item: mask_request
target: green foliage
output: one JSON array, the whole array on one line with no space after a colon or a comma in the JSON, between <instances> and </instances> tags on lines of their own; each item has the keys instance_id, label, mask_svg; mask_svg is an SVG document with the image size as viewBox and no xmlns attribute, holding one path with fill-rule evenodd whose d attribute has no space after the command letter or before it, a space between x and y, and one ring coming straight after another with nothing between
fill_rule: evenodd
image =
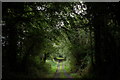
<instances>
[{"instance_id":1,"label":"green foliage","mask_svg":"<svg viewBox=\"0 0 120 80\"><path fill-rule=\"evenodd\" d=\"M6 40L3 41L6 43L3 52L5 52L4 56L7 56L6 59L10 56L13 61L17 61L15 65L17 66L22 66L23 70L22 73L29 73L28 76L30 76L34 78L39 76L40 75L44 77L46 73L50 73L50 72L54 73L56 71L57 65L53 60L54 57L59 57L57 56L61 55L66 58L66 63L65 68L69 73L71 69L74 72L79 69L79 68L83 63L87 64L88 63L90 59L88 58L91 57L87 54L91 54L91 46L93 46L93 43L91 43L93 35L91 36L92 31L90 30L90 26L88 26L89 22L90 22L88 18L85 16L86 8L83 7L84 3L44 3L38 3L34 2L34 3L5 3L3 4L5 9L3 17L3 22L4 20L6 24L3 28L3 36ZM8 55L9 51L10 52L9 48L12 47L13 53L15 49L16 51L17 52L13 54L12 51L9 56ZM16 31L16 33L12 37L14 31ZM77 6L82 6L82 8L81 9ZM112 22L107 24L109 25L113 23ZM12 54L15 55L16 56L12 57ZM9 58L7 61L9 62ZM82 61L84 62L79 62ZM18 64L19 61L19 65Z\"/></svg>"}]
</instances>

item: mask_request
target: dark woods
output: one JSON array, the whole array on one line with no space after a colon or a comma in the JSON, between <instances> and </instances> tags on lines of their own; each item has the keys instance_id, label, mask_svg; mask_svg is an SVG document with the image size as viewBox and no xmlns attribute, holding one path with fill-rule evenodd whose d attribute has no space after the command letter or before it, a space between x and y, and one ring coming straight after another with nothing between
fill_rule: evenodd
<instances>
[{"instance_id":1,"label":"dark woods","mask_svg":"<svg viewBox=\"0 0 120 80\"><path fill-rule=\"evenodd\" d=\"M6 24L2 26L2 57L3 61L2 66L2 73L3 79L10 78L10 79L15 78L21 78L19 77L25 78L25 77L21 75L26 75L31 77L29 78L36 78L36 77L40 78L40 76L36 74L31 74L38 71L42 72L42 70L47 72L49 70L44 67L47 59L51 59L52 57L50 56L56 55L59 50L60 49L64 49L66 58L67 59L74 62L70 64L77 65L75 71L79 70L82 65L87 65L88 60L89 56L92 64L90 74L94 74L89 78L82 78L85 80L91 79L94 80L105 80L109 79L116 80L120 80L119 76L120 72L120 66L119 68L120 62L120 21L119 17L120 13L120 7L119 3L84 3L87 7L87 14L85 15L80 14L80 15L79 15L73 11L73 6L79 4L77 3L2 3L3 24L4 23ZM60 41L67 41L63 43L66 45L64 46L60 48L54 47L51 45L53 42L59 44ZM60 21L64 22L64 26L55 27ZM75 17L71 17L67 14L70 13L74 13ZM37 6L41 6L40 10L37 9ZM43 77L45 75L39 74ZM87 18L88 22L85 21ZM81 15L83 18L79 17Z\"/></svg>"},{"instance_id":2,"label":"dark woods","mask_svg":"<svg viewBox=\"0 0 120 80\"><path fill-rule=\"evenodd\" d=\"M119 17L120 12L119 10L120 6L119 3L91 3L93 4L87 3L92 7L87 7L91 10L89 11L93 16L93 17L91 21L92 21L92 26L94 26L94 32L95 38L94 36L95 42L95 60L96 60L95 62L96 74L100 80L107 79L111 79L118 80L119 78L120 70L119 66L120 64L119 60L120 62L120 56L119 52L120 54L120 48L119 50L120 44L120 39L119 35L120 29L120 19L118 19Z\"/></svg>"}]
</instances>

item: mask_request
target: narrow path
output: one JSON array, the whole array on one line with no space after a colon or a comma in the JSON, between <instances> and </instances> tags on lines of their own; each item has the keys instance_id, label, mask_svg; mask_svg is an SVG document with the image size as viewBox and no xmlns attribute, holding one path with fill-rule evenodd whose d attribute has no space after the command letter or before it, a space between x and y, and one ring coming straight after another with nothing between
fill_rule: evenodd
<instances>
[{"instance_id":1,"label":"narrow path","mask_svg":"<svg viewBox=\"0 0 120 80\"><path fill-rule=\"evenodd\" d=\"M62 63L58 63L56 73L55 72L54 78L64 78L62 77L67 78L74 78L70 76L70 73L69 75L65 69L65 65Z\"/></svg>"},{"instance_id":2,"label":"narrow path","mask_svg":"<svg viewBox=\"0 0 120 80\"><path fill-rule=\"evenodd\" d=\"M64 75L68 78L74 78L69 75L71 74L68 74L64 67L66 65L62 64L62 68L64 72Z\"/></svg>"},{"instance_id":3,"label":"narrow path","mask_svg":"<svg viewBox=\"0 0 120 80\"><path fill-rule=\"evenodd\" d=\"M53 78L59 78L60 74L60 63L58 63L57 68L57 69L54 76L56 76Z\"/></svg>"}]
</instances>

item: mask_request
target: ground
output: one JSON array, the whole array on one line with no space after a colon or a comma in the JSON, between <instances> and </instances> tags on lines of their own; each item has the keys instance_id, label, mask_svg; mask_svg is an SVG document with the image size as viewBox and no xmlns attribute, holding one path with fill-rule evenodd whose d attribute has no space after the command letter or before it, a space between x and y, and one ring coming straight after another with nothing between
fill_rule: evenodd
<instances>
[{"instance_id":1,"label":"ground","mask_svg":"<svg viewBox=\"0 0 120 80\"><path fill-rule=\"evenodd\" d=\"M57 62L55 63L50 63L53 65L51 66L52 70L51 73L47 74L46 73L46 78L79 78L79 74L77 73L70 73L69 67L70 68L66 62Z\"/></svg>"}]
</instances>

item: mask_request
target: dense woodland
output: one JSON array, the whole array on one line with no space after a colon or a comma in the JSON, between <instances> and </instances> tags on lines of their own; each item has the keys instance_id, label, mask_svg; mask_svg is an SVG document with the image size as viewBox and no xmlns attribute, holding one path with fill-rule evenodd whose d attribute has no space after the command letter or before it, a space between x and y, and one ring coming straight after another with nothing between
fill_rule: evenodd
<instances>
[{"instance_id":1,"label":"dense woodland","mask_svg":"<svg viewBox=\"0 0 120 80\"><path fill-rule=\"evenodd\" d=\"M120 80L119 74L120 74L120 36L120 21L119 17L120 13L119 11L120 7L119 3L94 3L88 2L90 3L78 2L38 2L22 2L16 3L8 2L2 2L2 23L4 24L2 27L2 79L14 79L12 78L20 79L26 79L46 78L47 73L55 73L55 69L53 64L57 61L56 57L60 57L61 56L65 58L63 62L66 62L66 67L67 72L72 73L77 73L77 76L72 76L75 78L80 78L80 80L110 80L108 79L116 80Z\"/></svg>"}]
</instances>

